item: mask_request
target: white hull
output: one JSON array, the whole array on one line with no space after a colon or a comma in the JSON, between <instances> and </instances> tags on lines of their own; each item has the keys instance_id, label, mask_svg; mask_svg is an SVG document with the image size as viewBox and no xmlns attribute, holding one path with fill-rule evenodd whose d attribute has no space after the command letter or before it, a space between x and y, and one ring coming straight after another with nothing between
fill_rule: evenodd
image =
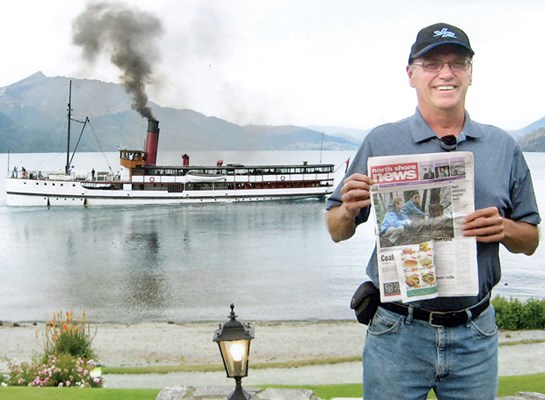
<instances>
[{"instance_id":1,"label":"white hull","mask_svg":"<svg viewBox=\"0 0 545 400\"><path fill-rule=\"evenodd\" d=\"M331 193L331 186L306 187L301 188L247 189L225 190L185 190L181 192L169 192L165 190L118 190L88 189L84 187L80 181L46 180L33 180L14 178L6 178L6 205L11 206L90 206L113 205L143 205L213 203L264 201L313 198L322 199ZM130 184L125 186L131 188Z\"/></svg>"}]
</instances>

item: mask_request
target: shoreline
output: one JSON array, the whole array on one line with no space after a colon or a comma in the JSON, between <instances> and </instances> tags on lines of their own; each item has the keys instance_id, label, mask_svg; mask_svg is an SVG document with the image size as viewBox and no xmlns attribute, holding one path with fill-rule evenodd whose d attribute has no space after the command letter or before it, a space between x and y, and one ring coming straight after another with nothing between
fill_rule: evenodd
<instances>
[{"instance_id":1,"label":"shoreline","mask_svg":"<svg viewBox=\"0 0 545 400\"><path fill-rule=\"evenodd\" d=\"M96 326L96 333L92 341L99 363L108 366L138 366L196 364L221 363L217 344L213 342L213 335L219 326L218 322L167 322L114 323L108 322L90 323L92 333ZM365 331L364 327L355 321L339 320L316 321L253 321L249 324L255 328L255 337L251 343L251 358L253 362L271 362L360 356ZM42 348L39 338L45 327L45 322L17 322L0 326L0 369L2 369L5 360L28 361L34 352L40 352Z\"/></svg>"}]
</instances>

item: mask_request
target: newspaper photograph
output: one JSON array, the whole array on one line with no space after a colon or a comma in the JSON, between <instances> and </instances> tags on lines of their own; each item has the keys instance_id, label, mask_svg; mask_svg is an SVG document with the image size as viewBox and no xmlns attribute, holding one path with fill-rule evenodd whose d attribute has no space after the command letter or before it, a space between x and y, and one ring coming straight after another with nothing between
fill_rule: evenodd
<instances>
[{"instance_id":1,"label":"newspaper photograph","mask_svg":"<svg viewBox=\"0 0 545 400\"><path fill-rule=\"evenodd\" d=\"M382 302L402 301L407 302L438 297L473 296L478 295L478 275L475 237L467 238L463 236L461 227L463 218L474 210L474 172L473 154L469 152L445 152L441 153L395 156L371 157L368 161L369 176L374 181L371 190L372 210L374 210L378 268L381 298Z\"/></svg>"}]
</instances>

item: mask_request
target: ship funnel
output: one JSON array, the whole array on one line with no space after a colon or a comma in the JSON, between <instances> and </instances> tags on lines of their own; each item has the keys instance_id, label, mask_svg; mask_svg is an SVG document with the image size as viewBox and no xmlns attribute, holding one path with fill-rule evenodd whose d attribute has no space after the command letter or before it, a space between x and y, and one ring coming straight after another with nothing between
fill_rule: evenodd
<instances>
[{"instance_id":1,"label":"ship funnel","mask_svg":"<svg viewBox=\"0 0 545 400\"><path fill-rule=\"evenodd\" d=\"M148 121L148 128L145 146L145 155L146 165L156 165L158 145L159 135L159 121L151 118Z\"/></svg>"}]
</instances>

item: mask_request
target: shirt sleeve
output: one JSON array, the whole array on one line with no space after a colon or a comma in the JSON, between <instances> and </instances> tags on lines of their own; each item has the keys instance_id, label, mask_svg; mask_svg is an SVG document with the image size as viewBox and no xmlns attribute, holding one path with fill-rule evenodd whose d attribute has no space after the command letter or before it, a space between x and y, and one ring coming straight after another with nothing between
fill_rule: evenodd
<instances>
[{"instance_id":1,"label":"shirt sleeve","mask_svg":"<svg viewBox=\"0 0 545 400\"><path fill-rule=\"evenodd\" d=\"M541 222L530 171L525 160L521 150L516 146L514 153L514 160L511 175L511 182L510 195L512 207L510 213L507 217L516 221L521 221L536 225Z\"/></svg>"},{"instance_id":2,"label":"shirt sleeve","mask_svg":"<svg viewBox=\"0 0 545 400\"><path fill-rule=\"evenodd\" d=\"M367 175L367 159L372 156L368 138L372 134L369 134L361 145L343 177L334 191L327 200L326 205L326 210L339 206L342 202L342 198L341 189L343 185L343 181L352 174L357 173ZM370 207L362 209L356 219L356 224L358 225L367 221L370 213Z\"/></svg>"}]
</instances>

